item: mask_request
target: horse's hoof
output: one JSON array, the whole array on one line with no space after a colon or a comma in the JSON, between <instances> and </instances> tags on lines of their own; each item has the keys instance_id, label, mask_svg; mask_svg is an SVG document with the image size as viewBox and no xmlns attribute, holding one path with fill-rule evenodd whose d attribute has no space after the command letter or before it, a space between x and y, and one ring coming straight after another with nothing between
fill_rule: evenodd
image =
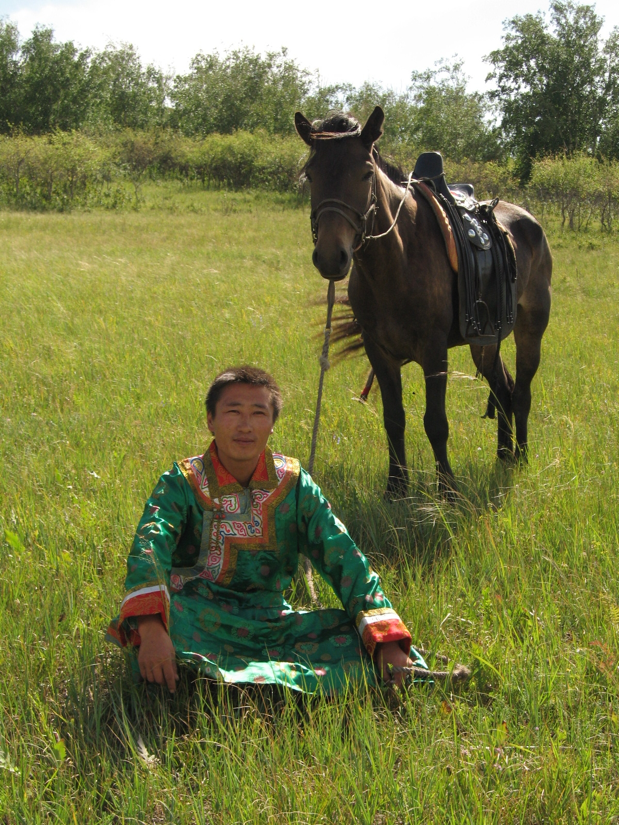
<instances>
[{"instance_id":1,"label":"horse's hoof","mask_svg":"<svg viewBox=\"0 0 619 825\"><path fill-rule=\"evenodd\" d=\"M386 489L384 496L384 500L391 502L399 501L407 497L409 493L408 479L406 478L394 476L389 476Z\"/></svg>"},{"instance_id":2,"label":"horse's hoof","mask_svg":"<svg viewBox=\"0 0 619 825\"><path fill-rule=\"evenodd\" d=\"M408 493L407 487L403 487L393 488L387 487L383 497L385 502L390 503L395 503L401 501L407 497Z\"/></svg>"},{"instance_id":3,"label":"horse's hoof","mask_svg":"<svg viewBox=\"0 0 619 825\"><path fill-rule=\"evenodd\" d=\"M460 497L459 491L455 479L451 478L442 477L439 479L438 488L439 496L447 502L453 504L457 502Z\"/></svg>"},{"instance_id":4,"label":"horse's hoof","mask_svg":"<svg viewBox=\"0 0 619 825\"><path fill-rule=\"evenodd\" d=\"M504 465L509 466L513 466L517 462L517 458L514 453L510 448L506 447L500 447L497 451L497 457Z\"/></svg>"},{"instance_id":5,"label":"horse's hoof","mask_svg":"<svg viewBox=\"0 0 619 825\"><path fill-rule=\"evenodd\" d=\"M523 449L516 448L515 456L514 461L521 466L528 465L528 452L527 448Z\"/></svg>"}]
</instances>

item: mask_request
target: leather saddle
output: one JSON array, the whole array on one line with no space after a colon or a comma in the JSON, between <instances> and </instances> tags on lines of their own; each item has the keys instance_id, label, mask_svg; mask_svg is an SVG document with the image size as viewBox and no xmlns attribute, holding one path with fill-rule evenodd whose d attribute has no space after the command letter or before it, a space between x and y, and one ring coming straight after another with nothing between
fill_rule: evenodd
<instances>
[{"instance_id":1,"label":"leather saddle","mask_svg":"<svg viewBox=\"0 0 619 825\"><path fill-rule=\"evenodd\" d=\"M442 155L437 152L425 152L418 157L413 173L418 191L430 202L444 236L451 265L458 275L459 315L460 332L466 342L479 345L497 344L511 332L515 323L517 302L516 285L517 268L514 249L509 236L493 214L499 199L480 203L475 198L473 185L468 183L447 184L445 176Z\"/></svg>"},{"instance_id":2,"label":"leather saddle","mask_svg":"<svg viewBox=\"0 0 619 825\"><path fill-rule=\"evenodd\" d=\"M420 155L416 162L413 173L413 177L418 180L422 180L431 181L434 185L435 190L452 203L455 204L454 192L461 193L470 198L474 198L474 185L467 183L447 184L445 176L442 155L438 152L425 152Z\"/></svg>"}]
</instances>

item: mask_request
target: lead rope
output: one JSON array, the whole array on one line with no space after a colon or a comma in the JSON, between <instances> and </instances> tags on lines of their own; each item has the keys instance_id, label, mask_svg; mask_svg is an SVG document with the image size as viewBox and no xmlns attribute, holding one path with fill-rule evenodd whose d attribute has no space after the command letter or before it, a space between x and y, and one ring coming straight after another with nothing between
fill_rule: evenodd
<instances>
[{"instance_id":1,"label":"lead rope","mask_svg":"<svg viewBox=\"0 0 619 825\"><path fill-rule=\"evenodd\" d=\"M310 455L308 463L308 473L312 475L314 465L320 419L321 407L325 372L331 367L328 358L331 332L332 314L335 298L335 283L332 279L329 283L327 298L327 315L324 333L324 341L321 355L319 360L321 368L312 436ZM308 558L303 556L303 566L309 594L313 603L319 604L314 584L311 564Z\"/></svg>"}]
</instances>

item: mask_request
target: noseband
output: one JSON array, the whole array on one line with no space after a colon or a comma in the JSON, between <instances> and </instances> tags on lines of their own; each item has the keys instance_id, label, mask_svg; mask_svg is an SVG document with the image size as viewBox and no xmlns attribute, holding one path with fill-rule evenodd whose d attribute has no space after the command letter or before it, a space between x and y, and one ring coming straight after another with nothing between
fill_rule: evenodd
<instances>
[{"instance_id":1,"label":"noseband","mask_svg":"<svg viewBox=\"0 0 619 825\"><path fill-rule=\"evenodd\" d=\"M351 226L355 232L355 242L358 238L358 242L353 248L353 252L359 251L373 231L377 200L375 185L376 176L374 171L368 206L365 212L361 212L344 201L333 198L324 199L311 213L310 217L313 242L317 244L319 219L325 212L334 212L342 216ZM368 221L371 217L371 227L368 234Z\"/></svg>"}]
</instances>

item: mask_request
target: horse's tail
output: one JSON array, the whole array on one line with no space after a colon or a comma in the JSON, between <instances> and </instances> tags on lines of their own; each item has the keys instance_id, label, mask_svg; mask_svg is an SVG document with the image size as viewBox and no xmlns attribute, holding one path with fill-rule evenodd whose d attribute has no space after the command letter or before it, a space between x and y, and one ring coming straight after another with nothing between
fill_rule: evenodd
<instances>
[{"instance_id":1,"label":"horse's tail","mask_svg":"<svg viewBox=\"0 0 619 825\"><path fill-rule=\"evenodd\" d=\"M332 325L331 342L335 344L343 344L336 352L334 360L336 362L344 358L363 350L364 346L362 335L362 329L351 308L349 300L347 296L341 296L336 299L337 313L334 317Z\"/></svg>"}]
</instances>

